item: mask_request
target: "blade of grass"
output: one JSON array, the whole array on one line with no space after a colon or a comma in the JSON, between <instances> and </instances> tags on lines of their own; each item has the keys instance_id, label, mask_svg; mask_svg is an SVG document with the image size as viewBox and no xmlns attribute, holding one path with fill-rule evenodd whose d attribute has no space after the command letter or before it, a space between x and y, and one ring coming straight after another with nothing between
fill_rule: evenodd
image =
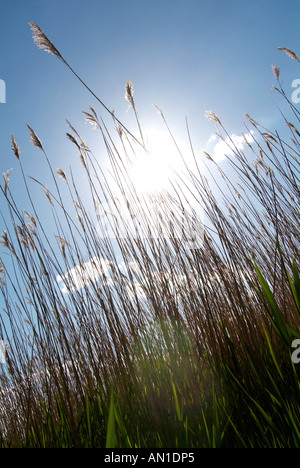
<instances>
[{"instance_id":1,"label":"blade of grass","mask_svg":"<svg viewBox=\"0 0 300 468\"><path fill-rule=\"evenodd\" d=\"M291 339L290 335L284 322L280 312L279 308L273 295L267 282L263 276L255 261L254 260L255 269L257 273L263 292L265 296L273 314L271 314L264 300L260 295L258 291L256 290L268 313L275 327L282 339L286 346L290 347Z\"/></svg>"},{"instance_id":2,"label":"blade of grass","mask_svg":"<svg viewBox=\"0 0 300 468\"><path fill-rule=\"evenodd\" d=\"M106 448L115 448L116 446L116 437L115 416L115 412L114 395L114 391L112 390L110 402L109 414L107 427Z\"/></svg>"}]
</instances>

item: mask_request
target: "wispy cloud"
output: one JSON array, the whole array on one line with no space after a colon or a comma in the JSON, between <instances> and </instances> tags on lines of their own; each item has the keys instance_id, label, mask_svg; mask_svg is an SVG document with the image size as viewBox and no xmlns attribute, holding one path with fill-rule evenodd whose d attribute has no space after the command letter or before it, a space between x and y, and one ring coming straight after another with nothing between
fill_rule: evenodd
<instances>
[{"instance_id":1,"label":"wispy cloud","mask_svg":"<svg viewBox=\"0 0 300 468\"><path fill-rule=\"evenodd\" d=\"M148 276L143 275L143 267L136 261L127 262L121 261L116 265L116 269L120 272L124 282L127 295L129 299L148 300L149 283L155 282L156 292L161 298L165 298L166 294L170 296L183 297L191 291L208 288L214 288L217 284L221 285L222 281L217 269L209 274L205 279L190 269L184 274L179 270L154 271ZM87 286L100 280L102 284L107 286L116 287L118 280L113 273L110 260L94 257L88 261L80 264L69 270L62 276L57 276L57 281L63 283L62 292L68 294ZM250 273L246 271L237 273L237 282L242 280L247 287L247 279ZM225 267L223 273L230 282L236 274L229 267ZM0 363L1 361L1 341L0 339Z\"/></svg>"},{"instance_id":2,"label":"wispy cloud","mask_svg":"<svg viewBox=\"0 0 300 468\"><path fill-rule=\"evenodd\" d=\"M217 139L217 138L216 134L212 134L209 138L207 142L207 145L209 145Z\"/></svg>"},{"instance_id":3,"label":"wispy cloud","mask_svg":"<svg viewBox=\"0 0 300 468\"><path fill-rule=\"evenodd\" d=\"M211 153L213 158L215 162L219 162L225 159L227 155L232 156L236 150L243 151L244 147L246 143L245 138L248 143L254 142L253 135L253 130L252 132L242 135L232 134L224 140L219 139L217 143L215 144ZM216 139L213 134L209 139L207 143L209 145L213 143Z\"/></svg>"},{"instance_id":4,"label":"wispy cloud","mask_svg":"<svg viewBox=\"0 0 300 468\"><path fill-rule=\"evenodd\" d=\"M56 279L59 282L63 282L64 285L62 289L61 288L62 292L67 294L73 291L78 290L91 284L99 280L103 275L108 273L110 269L110 262L104 259L95 257L84 263L83 262L69 270L62 276L58 275Z\"/></svg>"}]
</instances>

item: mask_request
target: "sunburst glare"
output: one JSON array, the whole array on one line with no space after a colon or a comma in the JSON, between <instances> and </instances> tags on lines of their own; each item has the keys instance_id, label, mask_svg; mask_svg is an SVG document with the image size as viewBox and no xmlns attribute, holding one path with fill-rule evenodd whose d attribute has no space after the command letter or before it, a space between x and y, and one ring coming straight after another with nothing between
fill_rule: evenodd
<instances>
[{"instance_id":1,"label":"sunburst glare","mask_svg":"<svg viewBox=\"0 0 300 468\"><path fill-rule=\"evenodd\" d=\"M131 163L129 171L130 177L134 185L137 192L144 195L150 195L157 194L171 190L172 184L176 178L176 174L181 173L183 169L183 163L180 155L169 133L165 131L155 129L151 129L146 132L146 144L147 152L143 151L136 154L135 159Z\"/></svg>"}]
</instances>

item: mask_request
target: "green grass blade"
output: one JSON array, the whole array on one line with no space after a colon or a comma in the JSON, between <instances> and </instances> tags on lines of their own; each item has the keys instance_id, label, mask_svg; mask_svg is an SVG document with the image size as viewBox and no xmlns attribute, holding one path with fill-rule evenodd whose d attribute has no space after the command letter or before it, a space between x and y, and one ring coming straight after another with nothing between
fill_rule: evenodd
<instances>
[{"instance_id":1,"label":"green grass blade","mask_svg":"<svg viewBox=\"0 0 300 468\"><path fill-rule=\"evenodd\" d=\"M88 395L86 397L86 410L87 428L87 434L89 442L89 447L91 447L93 446L92 433L91 414L91 407Z\"/></svg>"},{"instance_id":2,"label":"green grass blade","mask_svg":"<svg viewBox=\"0 0 300 468\"><path fill-rule=\"evenodd\" d=\"M112 391L110 403L109 415L107 427L106 448L115 448L116 446L116 438L115 417L115 411L114 396L114 392Z\"/></svg>"},{"instance_id":3,"label":"green grass blade","mask_svg":"<svg viewBox=\"0 0 300 468\"><path fill-rule=\"evenodd\" d=\"M254 260L255 268L264 294L271 309L272 313L271 315L266 304L265 307L274 325L285 344L289 347L290 345L291 339L290 335L281 315L279 308L267 282L260 271L257 265ZM265 304L265 301L262 302Z\"/></svg>"},{"instance_id":4,"label":"green grass blade","mask_svg":"<svg viewBox=\"0 0 300 468\"><path fill-rule=\"evenodd\" d=\"M294 283L288 272L284 261L283 256L280 245L278 239L277 240L277 245L280 255L282 264L286 275L289 282L290 287L299 315L300 313L300 281L299 272L296 263L294 258L293 260L292 267Z\"/></svg>"},{"instance_id":5,"label":"green grass blade","mask_svg":"<svg viewBox=\"0 0 300 468\"><path fill-rule=\"evenodd\" d=\"M300 315L300 280L299 273L295 260L293 260L293 274L294 280L293 291L294 299L299 313Z\"/></svg>"},{"instance_id":6,"label":"green grass blade","mask_svg":"<svg viewBox=\"0 0 300 468\"><path fill-rule=\"evenodd\" d=\"M283 375L282 373L275 354L273 347L271 343L268 335L266 331L265 330L265 335L266 337L269 350L270 354L278 372L282 380L283 380Z\"/></svg>"},{"instance_id":7,"label":"green grass blade","mask_svg":"<svg viewBox=\"0 0 300 468\"><path fill-rule=\"evenodd\" d=\"M182 421L182 413L181 413L179 404L178 397L175 385L172 379L171 383L174 397L176 413L178 421Z\"/></svg>"}]
</instances>

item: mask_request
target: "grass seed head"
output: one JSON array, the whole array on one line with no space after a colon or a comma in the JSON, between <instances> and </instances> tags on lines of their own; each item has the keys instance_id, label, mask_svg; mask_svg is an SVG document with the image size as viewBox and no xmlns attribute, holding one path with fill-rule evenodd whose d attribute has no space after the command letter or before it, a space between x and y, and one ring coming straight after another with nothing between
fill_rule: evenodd
<instances>
[{"instance_id":1,"label":"grass seed head","mask_svg":"<svg viewBox=\"0 0 300 468\"><path fill-rule=\"evenodd\" d=\"M61 178L64 182L67 182L67 177L65 172L60 168L59 167L56 171L57 173Z\"/></svg>"},{"instance_id":2,"label":"grass seed head","mask_svg":"<svg viewBox=\"0 0 300 468\"><path fill-rule=\"evenodd\" d=\"M27 126L30 131L30 139L32 144L43 151L43 146L40 139L38 137L32 128L28 125Z\"/></svg>"},{"instance_id":3,"label":"grass seed head","mask_svg":"<svg viewBox=\"0 0 300 468\"><path fill-rule=\"evenodd\" d=\"M299 62L300 61L296 54L291 50L285 47L278 47L278 50L284 51L290 58L294 60Z\"/></svg>"},{"instance_id":4,"label":"grass seed head","mask_svg":"<svg viewBox=\"0 0 300 468\"><path fill-rule=\"evenodd\" d=\"M133 108L134 106L134 95L133 82L132 84L131 80L128 80L125 87L125 99L130 103Z\"/></svg>"},{"instance_id":5,"label":"grass seed head","mask_svg":"<svg viewBox=\"0 0 300 468\"><path fill-rule=\"evenodd\" d=\"M13 146L11 146L14 153L18 160L20 161L20 149L16 142L13 133L11 137L12 145Z\"/></svg>"},{"instance_id":6,"label":"grass seed head","mask_svg":"<svg viewBox=\"0 0 300 468\"><path fill-rule=\"evenodd\" d=\"M273 73L277 80L278 78L279 80L280 72L280 68L278 66L274 65L272 67Z\"/></svg>"},{"instance_id":7,"label":"grass seed head","mask_svg":"<svg viewBox=\"0 0 300 468\"><path fill-rule=\"evenodd\" d=\"M29 22L29 26L30 25L34 41L39 48L44 50L49 53L63 60L62 56L49 39L37 24Z\"/></svg>"}]
</instances>

